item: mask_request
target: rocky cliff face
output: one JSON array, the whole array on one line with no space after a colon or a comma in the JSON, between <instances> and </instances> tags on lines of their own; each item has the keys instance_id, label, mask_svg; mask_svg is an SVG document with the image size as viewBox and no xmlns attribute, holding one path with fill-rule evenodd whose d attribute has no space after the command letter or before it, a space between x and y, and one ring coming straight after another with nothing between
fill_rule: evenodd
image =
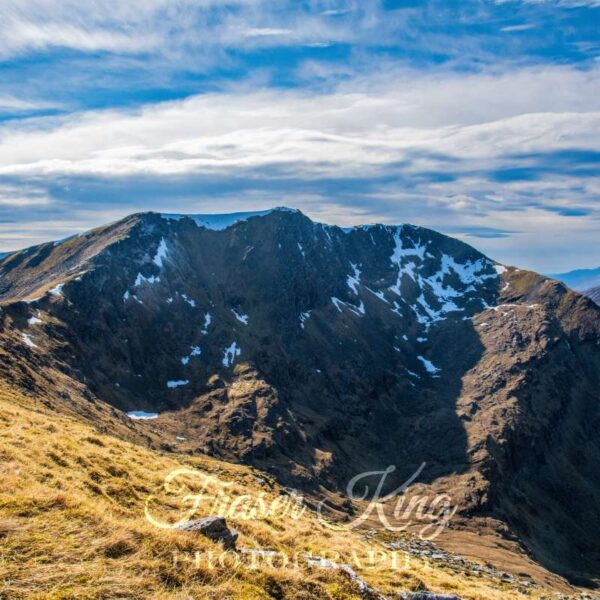
<instances>
[{"instance_id":1,"label":"rocky cliff face","mask_svg":"<svg viewBox=\"0 0 600 600\"><path fill-rule=\"evenodd\" d=\"M366 226L346 230L315 223L297 211L281 209L258 214L211 217L141 214L75 238L10 255L0 262L1 335L8 354L0 357L5 373L15 373L15 357L38 373L48 369L84 386L90 402L109 407L109 411L145 411L161 415L152 422L153 434L183 450L208 452L225 458L250 462L300 486L340 486L357 473L396 464L401 482L426 461L420 481L436 490L451 492L465 514L490 514L507 521L543 562L564 573L591 576L598 572L600 456L600 385L600 309L589 300L535 274L501 266L464 243L415 226ZM23 367L19 385L27 385L27 369Z\"/></svg>"}]
</instances>

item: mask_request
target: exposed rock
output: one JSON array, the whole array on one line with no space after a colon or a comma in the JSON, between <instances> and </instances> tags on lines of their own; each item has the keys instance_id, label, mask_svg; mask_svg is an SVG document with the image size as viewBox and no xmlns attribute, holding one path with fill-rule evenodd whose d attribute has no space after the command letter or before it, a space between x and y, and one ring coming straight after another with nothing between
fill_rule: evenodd
<instances>
[{"instance_id":1,"label":"exposed rock","mask_svg":"<svg viewBox=\"0 0 600 600\"><path fill-rule=\"evenodd\" d=\"M402 600L460 600L459 596L442 594L437 594L429 592L401 592L399 598Z\"/></svg>"},{"instance_id":2,"label":"exposed rock","mask_svg":"<svg viewBox=\"0 0 600 600\"><path fill-rule=\"evenodd\" d=\"M189 521L176 527L182 531L204 535L213 541L222 543L225 550L235 550L238 533L228 528L224 517L220 516L212 516L201 519Z\"/></svg>"},{"instance_id":3,"label":"exposed rock","mask_svg":"<svg viewBox=\"0 0 600 600\"><path fill-rule=\"evenodd\" d=\"M432 562L441 567L460 573L469 573L478 576L484 576L488 579L510 584L522 588L532 588L537 586L527 579L515 577L508 573L499 570L488 564L482 564L471 561L457 554L445 551L430 541L422 540L417 537L412 537L408 539L401 539L385 544L391 550L401 550L413 556Z\"/></svg>"}]
</instances>

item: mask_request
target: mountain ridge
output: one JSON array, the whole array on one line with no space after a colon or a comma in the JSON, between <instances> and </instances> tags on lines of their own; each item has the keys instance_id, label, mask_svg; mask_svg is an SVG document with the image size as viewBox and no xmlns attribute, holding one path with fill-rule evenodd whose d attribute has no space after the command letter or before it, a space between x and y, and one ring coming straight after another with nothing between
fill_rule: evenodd
<instances>
[{"instance_id":1,"label":"mountain ridge","mask_svg":"<svg viewBox=\"0 0 600 600\"><path fill-rule=\"evenodd\" d=\"M434 492L449 492L464 515L488 515L507 523L540 561L552 569L574 578L592 579L598 562L596 506L585 498L594 497L597 474L593 465L599 444L592 425L598 417L599 309L591 301L540 275L501 265L460 241L415 225L376 225L347 229L315 223L298 212L279 209L214 230L188 217L164 218L160 213L139 213L58 244L43 244L0 261L0 337L6 352L0 354L0 371L31 391L49 387L55 409L70 411L142 443L245 462L271 472L283 482L313 490L321 486L340 489L355 473L398 464L397 481L403 481L426 461L421 484ZM135 424L125 413L138 410L160 413L157 419ZM560 490L551 503L538 507L549 481ZM575 455L583 439L588 458L583 467ZM584 507L568 505L574 489L582 496ZM586 531L578 523L586 513Z\"/></svg>"}]
</instances>

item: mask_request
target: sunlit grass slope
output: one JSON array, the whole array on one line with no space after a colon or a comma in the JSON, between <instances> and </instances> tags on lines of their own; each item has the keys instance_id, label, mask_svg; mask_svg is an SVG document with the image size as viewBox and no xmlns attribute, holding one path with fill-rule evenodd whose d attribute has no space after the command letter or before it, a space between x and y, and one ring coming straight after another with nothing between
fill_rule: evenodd
<instances>
[{"instance_id":1,"label":"sunlit grass slope","mask_svg":"<svg viewBox=\"0 0 600 600\"><path fill-rule=\"evenodd\" d=\"M208 458L158 453L99 433L78 421L38 408L19 394L5 389L0 395L0 599L112 599L116 598L229 599L346 599L366 597L358 582L342 570L312 566L301 561L298 568L273 560L271 565L247 552L243 564L236 565L232 556L221 564L216 559L212 565L202 559L211 550L217 558L221 547L200 536L155 527L146 519L144 510L148 496L156 496L149 506L156 518L173 520L180 513L180 498L163 492L164 479L172 470L186 468L211 478L207 491L215 493L230 481L227 493L232 497L262 495L266 504L284 497L280 488L264 475L249 468L216 461ZM379 542L367 539L359 532L331 530L320 522L313 512L305 511L298 520L285 515L256 520L230 519L229 524L240 532L239 549L281 550L289 555L306 552L347 563L353 553L364 561L370 551L385 550ZM394 597L399 590L424 589L455 593L467 599L526 598L514 590L504 589L481 578L454 575L399 555L398 569L392 569L388 560L378 570L351 565L360 577L387 596ZM212 506L204 502L197 513L199 517L214 513ZM254 569L250 557L261 560L259 569Z\"/></svg>"}]
</instances>

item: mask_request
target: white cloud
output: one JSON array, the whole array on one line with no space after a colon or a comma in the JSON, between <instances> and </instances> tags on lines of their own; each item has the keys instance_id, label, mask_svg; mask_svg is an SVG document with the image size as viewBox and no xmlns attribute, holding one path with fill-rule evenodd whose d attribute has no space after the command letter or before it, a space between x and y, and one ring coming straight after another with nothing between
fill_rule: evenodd
<instances>
[{"instance_id":1,"label":"white cloud","mask_svg":"<svg viewBox=\"0 0 600 600\"><path fill-rule=\"evenodd\" d=\"M95 51L100 50L124 52L138 52L156 47L160 41L154 36L134 37L127 34L108 30L96 30L65 24L48 24L16 23L3 32L2 49L4 55L18 54L26 49L42 50L52 46L69 48L85 51Z\"/></svg>"},{"instance_id":2,"label":"white cloud","mask_svg":"<svg viewBox=\"0 0 600 600\"><path fill-rule=\"evenodd\" d=\"M36 207L48 205L52 203L52 201L48 194L42 189L23 186L0 185L0 207L18 208L29 207Z\"/></svg>"},{"instance_id":3,"label":"white cloud","mask_svg":"<svg viewBox=\"0 0 600 600\"><path fill-rule=\"evenodd\" d=\"M471 161L470 169L510 154L544 152L568 148L600 149L600 69L582 71L560 66L491 75L421 75L411 72L398 73L384 81L379 75L342 86L328 95L301 91L270 90L207 94L180 101L150 106L137 111L98 111L65 117L30 120L24 125L10 123L0 128L0 175L90 175L113 176L148 174L187 174L288 164L298 172L354 174L360 178L397 161L413 159L413 170L439 168L438 160L429 155L444 154L453 158Z\"/></svg>"},{"instance_id":4,"label":"white cloud","mask_svg":"<svg viewBox=\"0 0 600 600\"><path fill-rule=\"evenodd\" d=\"M0 206L5 207L35 207L50 204L51 200L48 198L41 198L29 197L16 194L12 194L8 196L4 196L0 194Z\"/></svg>"},{"instance_id":5,"label":"white cloud","mask_svg":"<svg viewBox=\"0 0 600 600\"><path fill-rule=\"evenodd\" d=\"M100 2L93 0L30 0L25 3L18 0L3 0L0 24L0 58L6 59L13 56L55 47L62 47L86 52L103 51L125 54L150 51L174 61L190 60L190 55L213 52L232 47L263 46L296 43L324 43L331 40L344 41L355 39L360 28L356 23L335 23L307 7L274 0L128 0L107 0Z\"/></svg>"},{"instance_id":6,"label":"white cloud","mask_svg":"<svg viewBox=\"0 0 600 600\"><path fill-rule=\"evenodd\" d=\"M5 112L13 114L51 108L56 108L56 105L48 102L39 102L18 98L12 95L0 95L0 113Z\"/></svg>"},{"instance_id":7,"label":"white cloud","mask_svg":"<svg viewBox=\"0 0 600 600\"><path fill-rule=\"evenodd\" d=\"M247 29L241 29L240 34L246 37L258 37L281 36L285 36L289 35L293 33L293 31L289 29L263 28L251 28Z\"/></svg>"}]
</instances>

